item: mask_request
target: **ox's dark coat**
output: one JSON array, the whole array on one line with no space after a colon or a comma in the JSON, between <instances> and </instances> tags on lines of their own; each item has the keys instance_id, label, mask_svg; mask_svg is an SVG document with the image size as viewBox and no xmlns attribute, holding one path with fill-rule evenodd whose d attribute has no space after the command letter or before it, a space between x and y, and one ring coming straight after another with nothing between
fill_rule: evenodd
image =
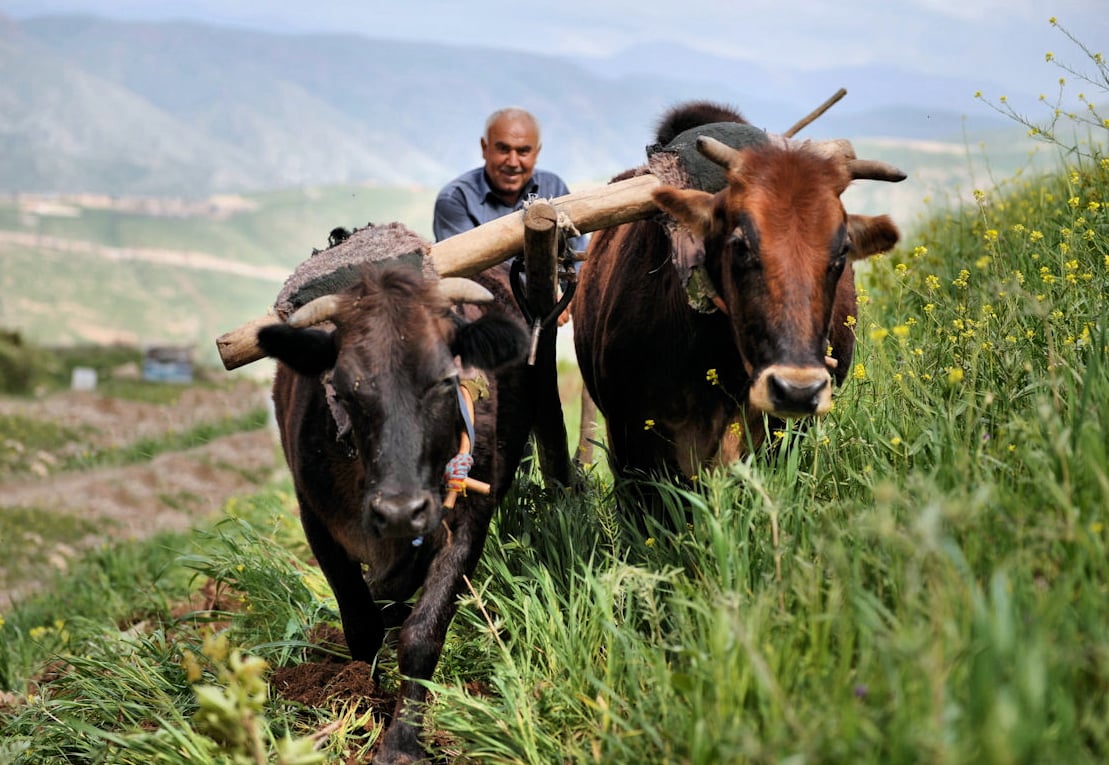
<instances>
[{"instance_id":1,"label":"ox's dark coat","mask_svg":"<svg viewBox=\"0 0 1109 765\"><path fill-rule=\"evenodd\" d=\"M593 235L573 305L575 347L584 383L606 420L610 461L617 474L632 476L658 472L689 476L707 464L733 459L762 432L761 417L821 413L829 407L832 376L841 383L851 363L855 337L845 321L855 312L856 300L851 261L893 247L899 235L889 218L847 215L839 198L852 178L844 164L802 149L772 143L742 151L742 171L729 170L727 187L716 194L663 187L654 196L665 216L615 227ZM704 248L704 268L726 310L701 314L690 307L679 273L669 261L684 237L684 247ZM700 102L673 110L660 122L659 143L705 121L744 121L736 112Z\"/></svg>"},{"instance_id":2,"label":"ox's dark coat","mask_svg":"<svg viewBox=\"0 0 1109 765\"><path fill-rule=\"evenodd\" d=\"M397 267L370 267L361 284L342 294L334 331L277 325L259 331L259 343L268 355L279 360L273 394L282 443L293 478L307 540L338 601L347 643L353 658L372 663L391 619L375 601L402 604L422 588L414 607L392 606L403 619L398 638L399 670L404 678L396 713L374 760L380 763L410 762L422 757L419 713L427 692L419 681L432 677L465 578L477 565L495 506L510 485L525 446L535 408L523 364L528 338L523 324L503 311L465 307L465 317L453 311L418 273ZM445 465L458 451L464 424L457 396L455 356L464 366L487 370L489 394L475 402L474 478L492 483L491 495L467 494L449 511L443 511ZM502 269L479 280L507 307L511 299Z\"/></svg>"}]
</instances>

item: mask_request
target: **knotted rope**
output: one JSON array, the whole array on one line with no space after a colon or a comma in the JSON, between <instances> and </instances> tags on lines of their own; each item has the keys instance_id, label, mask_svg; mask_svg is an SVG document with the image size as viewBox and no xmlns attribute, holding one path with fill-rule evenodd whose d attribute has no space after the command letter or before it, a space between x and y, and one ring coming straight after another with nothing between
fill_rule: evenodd
<instances>
[{"instance_id":1,"label":"knotted rope","mask_svg":"<svg viewBox=\"0 0 1109 765\"><path fill-rule=\"evenodd\" d=\"M443 506L448 509L453 508L459 494L465 495L468 489L483 494L489 494L490 485L469 477L469 472L473 465L474 461L471 451L474 438L474 407L473 398L467 386L455 382L460 408L466 427L461 436L458 454L447 463L444 474L444 478L447 488L447 493L444 499Z\"/></svg>"}]
</instances>

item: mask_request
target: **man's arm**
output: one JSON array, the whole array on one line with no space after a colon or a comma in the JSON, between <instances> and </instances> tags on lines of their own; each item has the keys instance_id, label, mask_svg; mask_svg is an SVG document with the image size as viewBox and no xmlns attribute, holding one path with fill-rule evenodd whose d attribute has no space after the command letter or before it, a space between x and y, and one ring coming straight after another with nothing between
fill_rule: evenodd
<instances>
[{"instance_id":1,"label":"man's arm","mask_svg":"<svg viewBox=\"0 0 1109 765\"><path fill-rule=\"evenodd\" d=\"M476 224L466 207L462 194L455 189L442 192L437 198L434 206L433 225L433 233L436 241L441 241L451 236L474 228Z\"/></svg>"}]
</instances>

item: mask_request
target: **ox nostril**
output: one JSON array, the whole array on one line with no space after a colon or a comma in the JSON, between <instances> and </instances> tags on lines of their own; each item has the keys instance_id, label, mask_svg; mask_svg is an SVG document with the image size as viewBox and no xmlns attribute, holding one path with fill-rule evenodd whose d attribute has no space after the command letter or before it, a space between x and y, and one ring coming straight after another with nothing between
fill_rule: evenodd
<instances>
[{"instance_id":1,"label":"ox nostril","mask_svg":"<svg viewBox=\"0 0 1109 765\"><path fill-rule=\"evenodd\" d=\"M821 402L824 390L829 384L827 379L796 381L784 378L777 375L771 375L768 381L770 396L775 409L788 412L807 413L813 413L817 410Z\"/></svg>"},{"instance_id":2,"label":"ox nostril","mask_svg":"<svg viewBox=\"0 0 1109 765\"><path fill-rule=\"evenodd\" d=\"M435 502L428 492L413 494L376 494L369 500L373 524L381 535L399 535L420 534L426 532L435 520L434 516Z\"/></svg>"}]
</instances>

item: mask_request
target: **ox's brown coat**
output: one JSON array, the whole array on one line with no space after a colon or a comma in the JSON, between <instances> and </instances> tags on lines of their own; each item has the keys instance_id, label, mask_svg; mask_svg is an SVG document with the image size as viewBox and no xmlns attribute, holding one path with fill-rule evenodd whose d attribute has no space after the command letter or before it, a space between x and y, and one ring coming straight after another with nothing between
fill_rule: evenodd
<instances>
[{"instance_id":1,"label":"ox's brown coat","mask_svg":"<svg viewBox=\"0 0 1109 765\"><path fill-rule=\"evenodd\" d=\"M893 247L899 235L889 218L847 215L839 198L851 179L843 164L801 149L770 144L742 152L742 170L730 169L728 187L716 194L664 187L654 193L657 204L705 254L705 268L727 310L701 314L691 308L676 269L671 264L674 242L664 220L639 221L594 234L573 305L575 347L584 382L606 420L610 460L616 473L629 476L660 472L689 476L705 465L737 457L746 443L758 442L763 412L776 416L822 413L830 404L831 377L826 354L835 360L832 374L841 383L853 358L854 334L845 322L857 309L851 261ZM700 119L679 109L663 120L660 139Z\"/></svg>"}]
</instances>

